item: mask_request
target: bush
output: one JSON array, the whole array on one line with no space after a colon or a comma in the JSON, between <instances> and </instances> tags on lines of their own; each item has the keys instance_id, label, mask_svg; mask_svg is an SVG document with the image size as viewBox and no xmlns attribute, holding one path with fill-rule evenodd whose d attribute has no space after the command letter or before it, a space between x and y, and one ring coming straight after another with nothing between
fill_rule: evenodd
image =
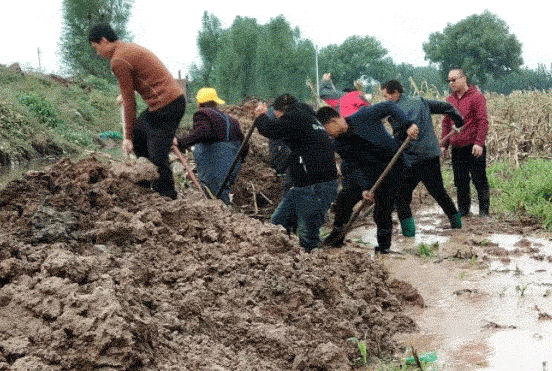
<instances>
[{"instance_id":1,"label":"bush","mask_svg":"<svg viewBox=\"0 0 552 371\"><path fill-rule=\"evenodd\" d=\"M55 109L46 99L38 95L33 93L22 95L18 98L20 104L24 105L31 111L38 116L39 121L45 124L51 128L56 128L59 126L63 125L63 121L59 119Z\"/></svg>"}]
</instances>

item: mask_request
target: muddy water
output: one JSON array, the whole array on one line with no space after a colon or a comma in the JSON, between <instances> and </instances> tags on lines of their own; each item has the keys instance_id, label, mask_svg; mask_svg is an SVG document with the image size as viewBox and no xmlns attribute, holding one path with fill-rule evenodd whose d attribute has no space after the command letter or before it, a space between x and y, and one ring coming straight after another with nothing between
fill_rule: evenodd
<instances>
[{"instance_id":1,"label":"muddy water","mask_svg":"<svg viewBox=\"0 0 552 371\"><path fill-rule=\"evenodd\" d=\"M493 218L470 217L464 219L464 228L460 231L448 229L448 224L437 208L416 213L417 234L415 238L403 238L396 229L392 249L403 253L381 257L393 277L412 283L425 300L426 308L407 308L407 314L415 319L420 328L419 332L399 336L398 340L407 348L414 347L418 353L436 352L438 359L429 369L462 371L481 370L520 370L551 371L552 365L552 238L543 232L538 236L524 236L513 233L497 233L496 222ZM352 232L349 236L352 240L365 242L371 249L375 244L375 228L362 228ZM433 257L420 257L416 248L422 243L429 245L437 243L438 247ZM458 251L463 252L464 258L458 258ZM498 253L488 254L489 248Z\"/></svg>"}]
</instances>

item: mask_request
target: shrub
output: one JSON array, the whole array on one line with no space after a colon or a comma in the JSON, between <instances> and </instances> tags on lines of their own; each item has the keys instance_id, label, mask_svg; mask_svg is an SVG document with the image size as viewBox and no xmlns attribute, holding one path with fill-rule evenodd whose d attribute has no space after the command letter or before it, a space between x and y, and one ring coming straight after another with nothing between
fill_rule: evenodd
<instances>
[{"instance_id":1,"label":"shrub","mask_svg":"<svg viewBox=\"0 0 552 371\"><path fill-rule=\"evenodd\" d=\"M51 128L56 128L62 125L63 121L59 119L55 109L45 98L34 93L28 93L30 94L21 95L18 99L20 104L24 105L32 112L37 115L39 121L45 124Z\"/></svg>"}]
</instances>

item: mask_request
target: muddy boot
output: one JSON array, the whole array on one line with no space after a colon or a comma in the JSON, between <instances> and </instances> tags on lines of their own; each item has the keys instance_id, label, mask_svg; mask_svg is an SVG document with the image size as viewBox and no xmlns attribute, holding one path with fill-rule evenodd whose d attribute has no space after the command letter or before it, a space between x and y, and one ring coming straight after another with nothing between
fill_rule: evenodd
<instances>
[{"instance_id":1,"label":"muddy boot","mask_svg":"<svg viewBox=\"0 0 552 371\"><path fill-rule=\"evenodd\" d=\"M460 212L459 212L455 214L454 214L450 220L450 224L452 229L461 229L462 227L462 216Z\"/></svg>"},{"instance_id":2,"label":"muddy boot","mask_svg":"<svg viewBox=\"0 0 552 371\"><path fill-rule=\"evenodd\" d=\"M403 236L408 237L414 237L415 235L415 222L413 218L414 217L409 217L400 221L401 228Z\"/></svg>"},{"instance_id":3,"label":"muddy boot","mask_svg":"<svg viewBox=\"0 0 552 371\"><path fill-rule=\"evenodd\" d=\"M324 245L334 247L341 247L344 243L345 236L342 233L343 228L340 228L334 227L330 234L324 239L323 244Z\"/></svg>"},{"instance_id":4,"label":"muddy boot","mask_svg":"<svg viewBox=\"0 0 552 371\"><path fill-rule=\"evenodd\" d=\"M390 254L391 252L390 248L381 248L380 246L376 246L375 249L375 253L378 254Z\"/></svg>"}]
</instances>

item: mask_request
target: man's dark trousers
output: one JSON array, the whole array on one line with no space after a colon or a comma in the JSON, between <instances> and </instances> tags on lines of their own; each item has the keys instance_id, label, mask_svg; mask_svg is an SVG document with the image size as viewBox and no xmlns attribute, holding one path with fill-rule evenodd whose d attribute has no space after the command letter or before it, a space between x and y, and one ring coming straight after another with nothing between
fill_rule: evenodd
<instances>
[{"instance_id":1,"label":"man's dark trousers","mask_svg":"<svg viewBox=\"0 0 552 371\"><path fill-rule=\"evenodd\" d=\"M147 109L138 117L133 133L133 143L136 156L148 158L152 163L156 165L159 173L159 178L152 182L152 189L162 195L173 199L177 198L172 170L171 169L168 156L179 124L185 112L186 104L184 96L181 96L161 109L152 112Z\"/></svg>"},{"instance_id":2,"label":"man's dark trousers","mask_svg":"<svg viewBox=\"0 0 552 371\"><path fill-rule=\"evenodd\" d=\"M470 178L473 182L478 194L479 208L480 215L489 215L490 191L486 171L486 147L484 147L483 154L479 157L473 156L472 151L473 145L469 145L464 147L452 148L452 164L454 176L454 182L457 189L457 199L459 212L463 215L469 215L471 203L470 186Z\"/></svg>"}]
</instances>

